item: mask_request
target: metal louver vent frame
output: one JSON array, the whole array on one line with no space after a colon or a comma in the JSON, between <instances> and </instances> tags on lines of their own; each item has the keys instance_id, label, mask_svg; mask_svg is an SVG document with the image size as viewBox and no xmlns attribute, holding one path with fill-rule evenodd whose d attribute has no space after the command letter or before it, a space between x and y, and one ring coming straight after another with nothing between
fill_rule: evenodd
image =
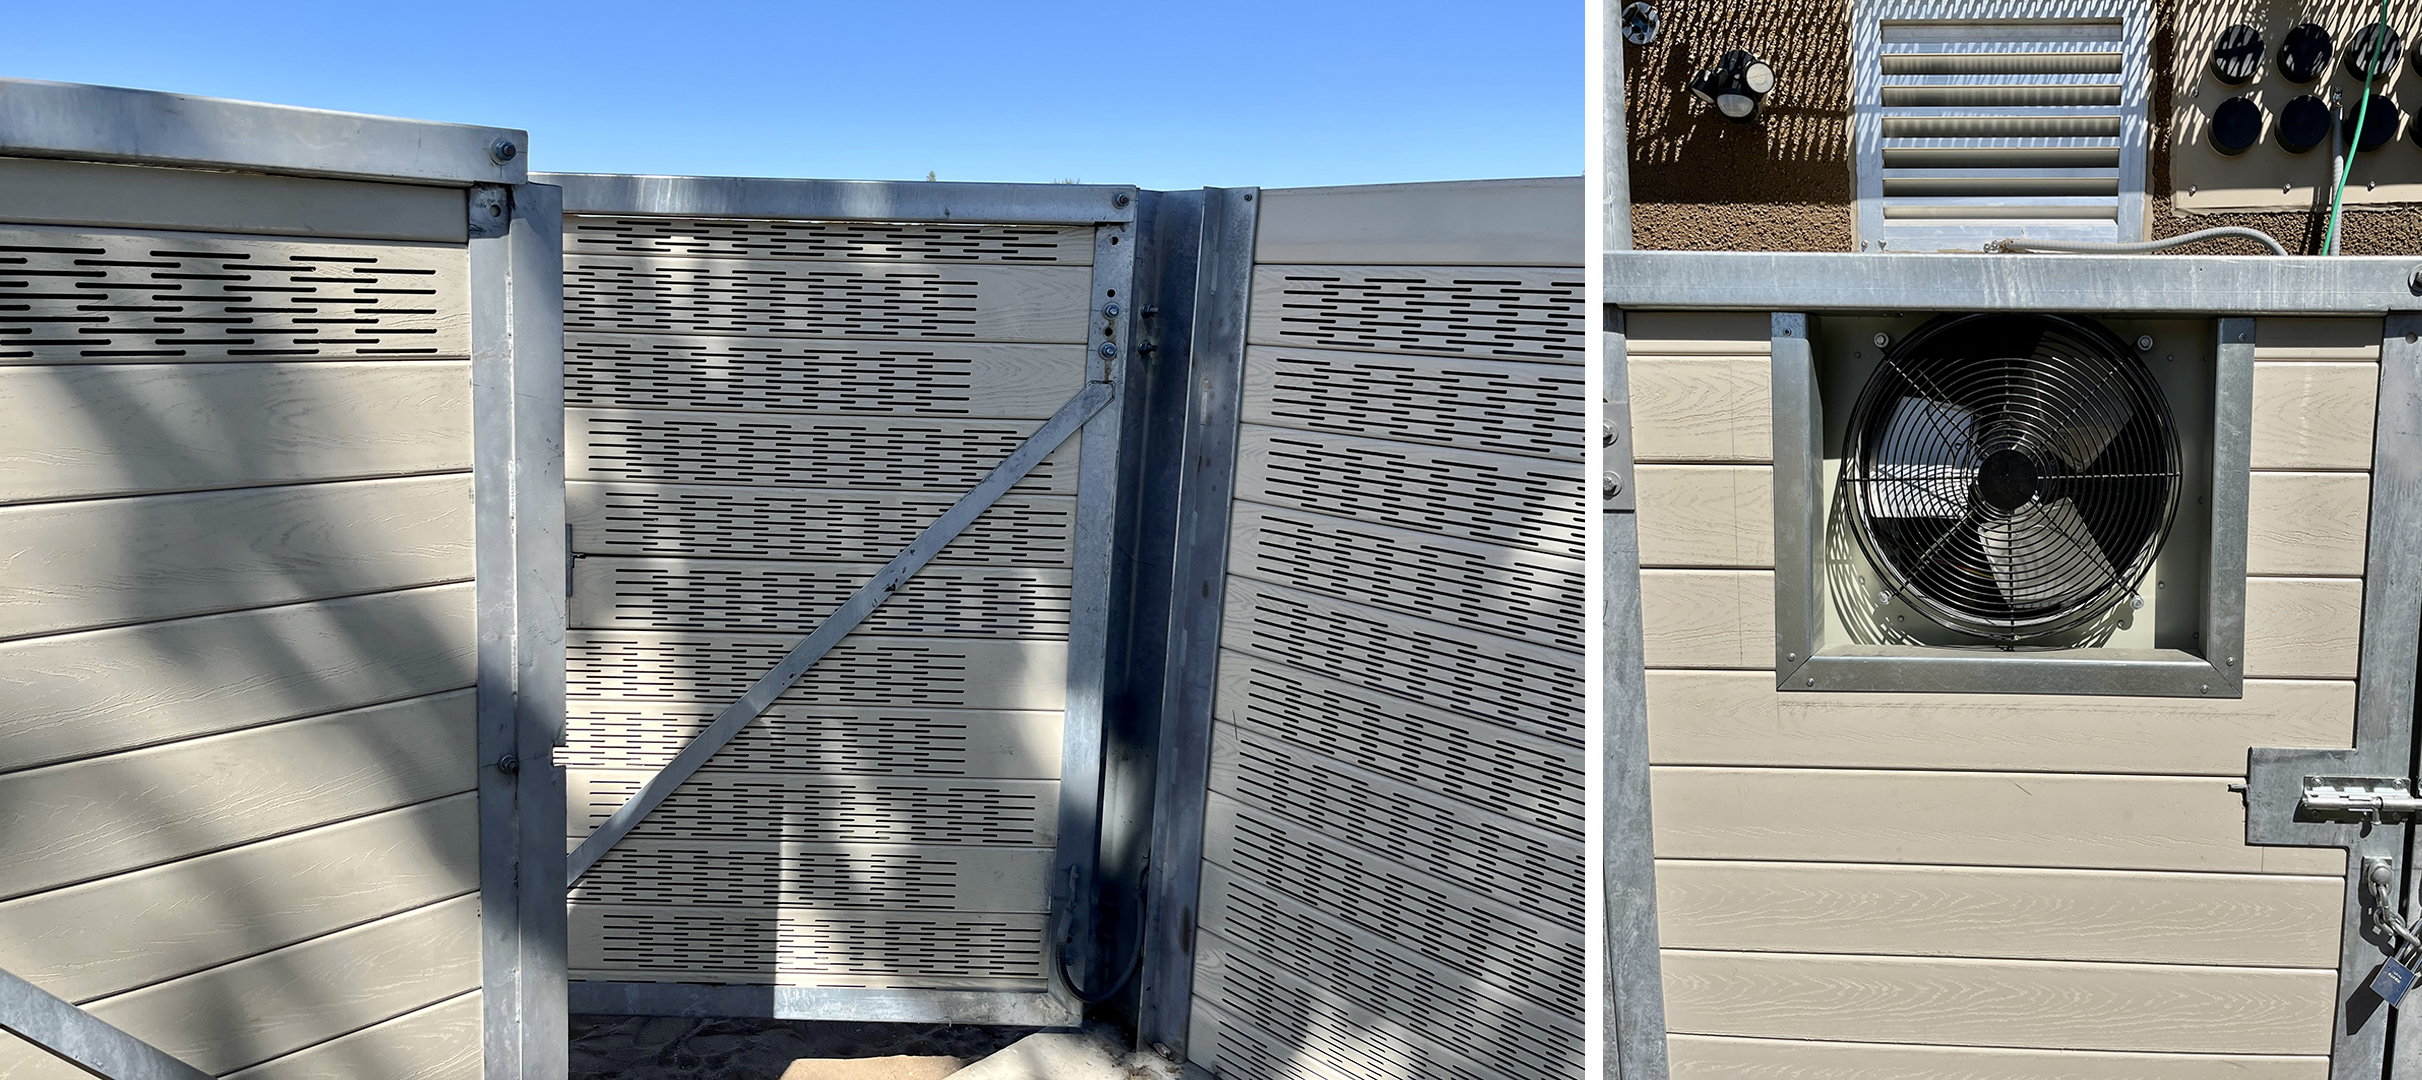
<instances>
[{"instance_id":1,"label":"metal louver vent frame","mask_svg":"<svg viewBox=\"0 0 2422 1080\"><path fill-rule=\"evenodd\" d=\"M2145 228L2144 180L2148 134L2150 15L2142 0L1863 0L1853 18L1853 159L1859 248L1866 251L1973 251L2004 237L2111 242L2142 239Z\"/></svg>"}]
</instances>

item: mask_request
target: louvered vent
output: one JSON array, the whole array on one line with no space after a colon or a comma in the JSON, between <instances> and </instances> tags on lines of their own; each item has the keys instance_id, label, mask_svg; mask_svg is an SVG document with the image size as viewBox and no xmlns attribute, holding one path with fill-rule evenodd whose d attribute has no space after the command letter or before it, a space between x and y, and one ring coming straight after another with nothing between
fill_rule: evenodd
<instances>
[{"instance_id":1,"label":"louvered vent","mask_svg":"<svg viewBox=\"0 0 2422 1080\"><path fill-rule=\"evenodd\" d=\"M2018 3L1911 0L1862 4L1854 31L1855 143L1862 251L1975 251L2002 237L2119 242L2143 238L2148 30L2142 3L2125 0Z\"/></svg>"}]
</instances>

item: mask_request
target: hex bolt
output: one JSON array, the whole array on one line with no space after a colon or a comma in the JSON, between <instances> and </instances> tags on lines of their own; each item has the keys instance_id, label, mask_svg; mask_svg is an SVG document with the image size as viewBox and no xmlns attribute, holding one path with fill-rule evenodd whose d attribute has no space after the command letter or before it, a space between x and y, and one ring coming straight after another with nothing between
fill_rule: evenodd
<instances>
[{"instance_id":1,"label":"hex bolt","mask_svg":"<svg viewBox=\"0 0 2422 1080\"><path fill-rule=\"evenodd\" d=\"M2149 334L2139 335L2136 341L2137 348L2143 352L2149 352L2154 348L2155 342L2153 337Z\"/></svg>"},{"instance_id":2,"label":"hex bolt","mask_svg":"<svg viewBox=\"0 0 2422 1080\"><path fill-rule=\"evenodd\" d=\"M2409 287L2418 294L2422 294L2422 267L2417 267L2411 274L2409 278Z\"/></svg>"},{"instance_id":3,"label":"hex bolt","mask_svg":"<svg viewBox=\"0 0 2422 1080\"><path fill-rule=\"evenodd\" d=\"M1880 332L1874 335L1872 340L1874 345L1880 349L1888 346L1890 339L1890 335L1886 333Z\"/></svg>"},{"instance_id":4,"label":"hex bolt","mask_svg":"<svg viewBox=\"0 0 2422 1080\"><path fill-rule=\"evenodd\" d=\"M519 147L511 140L507 138L498 138L489 149L489 155L494 163L502 165L514 160L519 155Z\"/></svg>"},{"instance_id":5,"label":"hex bolt","mask_svg":"<svg viewBox=\"0 0 2422 1080\"><path fill-rule=\"evenodd\" d=\"M1102 313L1105 317L1114 319L1120 316L1122 310L1119 304L1115 301L1110 301L1103 306Z\"/></svg>"},{"instance_id":6,"label":"hex bolt","mask_svg":"<svg viewBox=\"0 0 2422 1080\"><path fill-rule=\"evenodd\" d=\"M1112 342L1105 341L1099 346L1098 353L1104 359L1114 359L1117 354L1117 346Z\"/></svg>"},{"instance_id":7,"label":"hex bolt","mask_svg":"<svg viewBox=\"0 0 2422 1080\"><path fill-rule=\"evenodd\" d=\"M1119 192L1114 195L1112 200L1115 207L1123 208L1129 205L1131 201L1131 196L1125 192Z\"/></svg>"}]
</instances>

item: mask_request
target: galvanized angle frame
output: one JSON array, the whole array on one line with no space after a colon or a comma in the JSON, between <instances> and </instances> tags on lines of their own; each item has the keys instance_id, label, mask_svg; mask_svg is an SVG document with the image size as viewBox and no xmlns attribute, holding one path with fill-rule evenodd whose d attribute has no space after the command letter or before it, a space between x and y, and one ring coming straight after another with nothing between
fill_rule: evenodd
<instances>
[{"instance_id":1,"label":"galvanized angle frame","mask_svg":"<svg viewBox=\"0 0 2422 1080\"><path fill-rule=\"evenodd\" d=\"M2192 315L2372 315L2422 308L2422 257L1779 253L1745 252L1627 251L1604 254L1605 301L1628 310L1723 310L1776 312L2020 311L2176 317Z\"/></svg>"}]
</instances>

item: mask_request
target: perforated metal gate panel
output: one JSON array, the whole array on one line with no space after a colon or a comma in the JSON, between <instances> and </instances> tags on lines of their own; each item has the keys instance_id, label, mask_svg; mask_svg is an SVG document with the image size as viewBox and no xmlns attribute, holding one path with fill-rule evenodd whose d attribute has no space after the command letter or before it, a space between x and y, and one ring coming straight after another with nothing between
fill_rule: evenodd
<instances>
[{"instance_id":1,"label":"perforated metal gate panel","mask_svg":"<svg viewBox=\"0 0 2422 1080\"><path fill-rule=\"evenodd\" d=\"M575 559L570 604L570 832L585 838L707 722L1085 384L1094 227L589 216L566 217L565 304L569 515ZM668 799L571 890L573 980L1034 992L1047 990L1046 945L1067 689L1078 442L1071 439L894 595Z\"/></svg>"},{"instance_id":2,"label":"perforated metal gate panel","mask_svg":"<svg viewBox=\"0 0 2422 1080\"><path fill-rule=\"evenodd\" d=\"M1258 250L1289 252L1290 262L1257 264L1251 302L1187 1056L1222 1078L1573 1077L1582 1072L1582 867L1583 279L1578 266L1389 264L1391 252L1435 250L1428 233L1483 225L1524 190L1484 184L1264 193ZM1298 236L1352 198L1415 200L1446 214L1402 220L1395 243L1356 242L1352 265ZM1581 252L1581 189L1573 182L1565 232L1500 248Z\"/></svg>"},{"instance_id":3,"label":"perforated metal gate panel","mask_svg":"<svg viewBox=\"0 0 2422 1080\"><path fill-rule=\"evenodd\" d=\"M482 1018L475 743L470 301L463 190L0 158L0 227L0 589L0 966L209 1074L267 1080L307 1077L446 1078L480 1074ZM19 1080L87 1075L15 1036L0 1035L0 1075Z\"/></svg>"}]
</instances>

